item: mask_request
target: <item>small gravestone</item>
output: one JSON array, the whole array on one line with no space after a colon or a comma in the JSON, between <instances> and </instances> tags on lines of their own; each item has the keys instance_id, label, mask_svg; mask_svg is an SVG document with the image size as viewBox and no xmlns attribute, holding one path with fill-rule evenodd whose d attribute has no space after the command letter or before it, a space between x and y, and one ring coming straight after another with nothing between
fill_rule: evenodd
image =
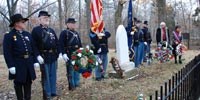
<instances>
[{"instance_id":1,"label":"small gravestone","mask_svg":"<svg viewBox=\"0 0 200 100\"><path fill-rule=\"evenodd\" d=\"M189 50L190 46L190 34L188 33L182 33L183 37L183 40L187 40L184 42L187 42L187 46Z\"/></svg>"},{"instance_id":2,"label":"small gravestone","mask_svg":"<svg viewBox=\"0 0 200 100\"><path fill-rule=\"evenodd\" d=\"M123 25L119 25L116 32L116 50L117 58L119 62L119 64L121 68L124 72L125 79L126 78L132 77L135 73L136 74L138 73L134 71L135 67L135 64L134 63L129 61L129 52L127 38L127 33ZM112 73L112 77L114 75L116 74L113 74L117 72L110 72L110 76Z\"/></svg>"}]
</instances>

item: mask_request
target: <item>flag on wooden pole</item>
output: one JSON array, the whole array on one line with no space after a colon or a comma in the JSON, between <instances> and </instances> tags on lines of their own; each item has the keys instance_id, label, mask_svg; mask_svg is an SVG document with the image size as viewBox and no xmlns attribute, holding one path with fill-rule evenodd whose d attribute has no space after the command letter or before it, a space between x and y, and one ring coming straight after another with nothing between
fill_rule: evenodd
<instances>
[{"instance_id":1,"label":"flag on wooden pole","mask_svg":"<svg viewBox=\"0 0 200 100\"><path fill-rule=\"evenodd\" d=\"M91 14L91 31L97 34L98 34L102 32L103 32L104 25L103 18L103 7L102 0L91 0L90 4Z\"/></svg>"},{"instance_id":2,"label":"flag on wooden pole","mask_svg":"<svg viewBox=\"0 0 200 100\"><path fill-rule=\"evenodd\" d=\"M130 35L130 34L132 30L133 25L133 21L132 17L133 19L132 8L132 0L129 0L128 11L128 23L127 21L128 24L126 29L128 34L128 43L129 49L131 47L132 43L132 35Z\"/></svg>"}]
</instances>

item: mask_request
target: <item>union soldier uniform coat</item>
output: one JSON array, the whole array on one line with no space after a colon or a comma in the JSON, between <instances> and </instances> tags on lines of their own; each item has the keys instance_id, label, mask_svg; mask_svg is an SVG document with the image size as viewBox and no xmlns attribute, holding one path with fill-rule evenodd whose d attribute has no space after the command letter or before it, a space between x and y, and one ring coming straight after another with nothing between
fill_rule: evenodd
<instances>
[{"instance_id":1,"label":"union soldier uniform coat","mask_svg":"<svg viewBox=\"0 0 200 100\"><path fill-rule=\"evenodd\" d=\"M90 38L92 43L94 47L93 49L94 53L95 54L99 54L96 52L100 49L98 48L101 48L101 50L100 54L107 54L109 52L108 47L108 38L112 35L107 31L104 32L105 36L103 36L100 40L97 35L93 32L90 33Z\"/></svg>"},{"instance_id":2,"label":"union soldier uniform coat","mask_svg":"<svg viewBox=\"0 0 200 100\"><path fill-rule=\"evenodd\" d=\"M59 53L60 53L59 42L54 30L51 28L45 28L41 25L40 25L36 27L32 30L32 35L33 39L35 42L37 49L38 50L37 55L41 55L44 59L45 63L51 63L57 60Z\"/></svg>"},{"instance_id":3,"label":"union soldier uniform coat","mask_svg":"<svg viewBox=\"0 0 200 100\"><path fill-rule=\"evenodd\" d=\"M79 34L78 32L67 29L65 30L63 30L60 35L59 42L60 40L60 49L62 54L66 54L70 57L68 58L71 58L72 53L81 47L82 47L81 38L80 40Z\"/></svg>"},{"instance_id":4,"label":"union soldier uniform coat","mask_svg":"<svg viewBox=\"0 0 200 100\"><path fill-rule=\"evenodd\" d=\"M35 55L35 46L30 33L25 31L20 32L14 29L13 29L7 34L5 34L3 42L3 45L4 57L8 68L15 67L16 69L16 74L14 75L13 76L10 72L9 74L9 78L10 80L14 79L16 81L14 82L24 83L28 80L35 80L36 78L34 67L34 63L38 63L37 62Z\"/></svg>"},{"instance_id":5,"label":"union soldier uniform coat","mask_svg":"<svg viewBox=\"0 0 200 100\"><path fill-rule=\"evenodd\" d=\"M151 34L148 28L146 27L145 27L141 30L143 30L145 37L145 41L150 44L151 44L152 40Z\"/></svg>"},{"instance_id":6,"label":"union soldier uniform coat","mask_svg":"<svg viewBox=\"0 0 200 100\"><path fill-rule=\"evenodd\" d=\"M143 32L141 28L140 30L137 26L136 28L138 30L134 33L133 38L133 42L134 46L138 46L139 44L139 42L145 42L146 38L144 33Z\"/></svg>"}]
</instances>

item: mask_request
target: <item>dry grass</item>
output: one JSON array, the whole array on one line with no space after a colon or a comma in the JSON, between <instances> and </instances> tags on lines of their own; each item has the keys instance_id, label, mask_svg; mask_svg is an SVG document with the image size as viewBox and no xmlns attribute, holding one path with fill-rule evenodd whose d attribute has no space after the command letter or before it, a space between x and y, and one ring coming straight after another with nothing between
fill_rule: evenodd
<instances>
[{"instance_id":1,"label":"dry grass","mask_svg":"<svg viewBox=\"0 0 200 100\"><path fill-rule=\"evenodd\" d=\"M56 99L67 100L135 100L136 96L141 93L143 93L146 97L154 93L155 90L159 89L160 85L162 85L166 81L186 64L191 60L193 59L195 55L199 54L200 52L192 50L193 51L187 51L184 56L185 60L186 59L182 65L175 65L173 61L162 64L161 64L156 61L155 60L151 66L143 67L141 67L140 71L141 75L137 78L135 80L127 81L120 79L106 79L100 82L96 82L93 77L92 77L88 79L82 79L80 88L79 88L72 92L68 91L68 85L66 75L66 69L63 61L59 61L58 71L58 82L57 80L58 92L62 95L58 98L54 98ZM12 81L8 81L7 76L8 72L4 61L3 56L0 56L0 100L4 100L5 96L9 97L10 99L8 100L15 100L15 98ZM42 94L40 82L40 73L39 69L36 69L38 78L33 82L32 95L32 100L42 100ZM110 57L115 55L114 50L110 50ZM112 70L112 69L109 64L108 72Z\"/></svg>"}]
</instances>

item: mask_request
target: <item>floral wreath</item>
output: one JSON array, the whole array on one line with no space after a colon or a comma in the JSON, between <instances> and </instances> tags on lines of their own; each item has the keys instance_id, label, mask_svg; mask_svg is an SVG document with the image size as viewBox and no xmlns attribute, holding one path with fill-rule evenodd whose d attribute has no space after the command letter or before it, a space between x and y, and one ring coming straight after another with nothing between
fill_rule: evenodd
<instances>
[{"instance_id":1,"label":"floral wreath","mask_svg":"<svg viewBox=\"0 0 200 100\"><path fill-rule=\"evenodd\" d=\"M73 53L71 57L71 61L72 59L71 63L73 67L74 70L82 74L83 77L86 78L90 77L92 73L92 69L98 66L99 64L97 61L97 60L92 50L89 49L89 47L86 47L86 49L82 48L80 48L74 52ZM80 63L82 63L81 60L83 58L87 58L87 62L85 66L82 64Z\"/></svg>"},{"instance_id":2,"label":"floral wreath","mask_svg":"<svg viewBox=\"0 0 200 100\"><path fill-rule=\"evenodd\" d=\"M158 46L155 51L155 55L154 58L156 59L161 63L163 63L171 60L172 58L173 60L173 56L172 51L173 50L172 46L168 44L167 48L166 46L166 42L160 42L162 43L158 44Z\"/></svg>"}]
</instances>

